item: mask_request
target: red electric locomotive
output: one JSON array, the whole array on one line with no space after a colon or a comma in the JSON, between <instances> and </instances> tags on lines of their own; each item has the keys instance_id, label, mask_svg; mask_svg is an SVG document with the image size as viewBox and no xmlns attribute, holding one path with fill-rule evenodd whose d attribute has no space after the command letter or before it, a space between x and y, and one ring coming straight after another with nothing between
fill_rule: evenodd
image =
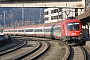
<instances>
[{"instance_id":1,"label":"red electric locomotive","mask_svg":"<svg viewBox=\"0 0 90 60\"><path fill-rule=\"evenodd\" d=\"M85 43L84 39L83 41L82 28L82 22L81 24L80 20L74 19L70 19L63 21L63 25L62 28L63 26L62 31L62 37L60 38L64 39L62 40L69 44L78 44Z\"/></svg>"}]
</instances>

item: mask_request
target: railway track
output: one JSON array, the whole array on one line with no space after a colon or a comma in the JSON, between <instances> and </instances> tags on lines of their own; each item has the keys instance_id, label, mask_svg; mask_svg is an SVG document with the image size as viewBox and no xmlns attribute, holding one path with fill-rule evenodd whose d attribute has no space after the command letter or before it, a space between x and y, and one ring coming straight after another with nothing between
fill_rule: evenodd
<instances>
[{"instance_id":1,"label":"railway track","mask_svg":"<svg viewBox=\"0 0 90 60\"><path fill-rule=\"evenodd\" d=\"M32 60L35 60L39 58L41 57L39 56L41 56L46 52L47 52L50 46L49 42L45 42L43 41L38 43L40 43L40 44L37 48L31 51L24 55L20 57L15 59L16 60L22 60L20 59L26 60L30 60L28 59Z\"/></svg>"},{"instance_id":2,"label":"railway track","mask_svg":"<svg viewBox=\"0 0 90 60\"><path fill-rule=\"evenodd\" d=\"M6 49L2 50L0 54L1 54L0 59L1 60L18 60L22 59L25 60L32 59L32 60L40 58L40 56L41 56L49 50L50 46L49 42L42 40L38 41L40 40L36 40L32 41L34 40L24 39L22 40L22 38L18 39L22 42L23 41L26 41L26 43L24 42L23 46L19 48L19 47L16 47L19 45L20 46L20 43L18 43L18 44L13 46L8 48L9 49Z\"/></svg>"},{"instance_id":3,"label":"railway track","mask_svg":"<svg viewBox=\"0 0 90 60\"><path fill-rule=\"evenodd\" d=\"M20 48L13 50L15 49L11 49L11 51L7 49L4 49L9 52L5 53L3 53L3 51L5 50L0 51L1 52L2 52L1 56L0 55L0 60L37 60L42 59L43 60L52 59L50 60L55 59L60 59L61 57L61 60L86 60L87 59L86 55L87 55L85 50L84 47L80 46L70 46L66 45L62 42L60 42L56 40L53 41L49 39L47 40L48 39L43 40L43 38L39 39L41 38L31 38L25 37L27 38L20 38L20 41L26 41L27 42L23 47L19 49ZM54 57L57 56L55 57L57 58L52 58L48 55L52 55L51 53L55 53L58 55L52 54L54 55L52 56ZM58 53L53 51L55 50L53 49L57 49ZM55 48L56 46L60 47L59 49ZM14 45L13 48L16 48L14 47L18 45ZM18 44L19 46L19 43ZM60 43L60 46L59 45ZM49 53L46 53L47 52Z\"/></svg>"},{"instance_id":4,"label":"railway track","mask_svg":"<svg viewBox=\"0 0 90 60\"><path fill-rule=\"evenodd\" d=\"M18 42L20 42L16 44L11 46L12 47L5 48L7 49L0 50L0 60L6 60L8 59L4 59L5 57L4 56L8 55L8 54L13 52L14 51L19 49L24 46L24 45L28 42L24 41L19 40ZM3 56L4 58L2 58Z\"/></svg>"},{"instance_id":5,"label":"railway track","mask_svg":"<svg viewBox=\"0 0 90 60\"><path fill-rule=\"evenodd\" d=\"M70 49L70 54L68 54L67 58L68 56L68 60L86 60L87 58L86 57L86 53L82 46L71 46Z\"/></svg>"},{"instance_id":6,"label":"railway track","mask_svg":"<svg viewBox=\"0 0 90 60\"><path fill-rule=\"evenodd\" d=\"M0 57L0 60L10 60L8 59L13 60L23 59L27 60L25 59L30 59L29 57L31 56L32 58L31 59L37 59L38 58L46 52L49 48L50 47L47 47L51 45L47 42L41 41L43 42L35 41L27 41L27 44L21 48L20 49L18 48L17 50L15 46L14 49L9 50L11 49L8 50L6 49L7 50L2 52L2 53ZM6 51L9 51L7 53L3 53L3 52L7 52ZM25 39L25 41L26 41L26 40Z\"/></svg>"},{"instance_id":7,"label":"railway track","mask_svg":"<svg viewBox=\"0 0 90 60\"><path fill-rule=\"evenodd\" d=\"M13 47L19 44L21 42L18 40L14 40L10 41L5 44L1 46L0 47L0 52L1 52L8 49Z\"/></svg>"},{"instance_id":8,"label":"railway track","mask_svg":"<svg viewBox=\"0 0 90 60\"><path fill-rule=\"evenodd\" d=\"M86 54L87 60L90 60L90 47L86 45L84 46L83 47L86 52Z\"/></svg>"},{"instance_id":9,"label":"railway track","mask_svg":"<svg viewBox=\"0 0 90 60\"><path fill-rule=\"evenodd\" d=\"M66 53L62 59L63 60L68 60L71 52L70 51L70 46L69 46L65 44L64 44L66 49Z\"/></svg>"},{"instance_id":10,"label":"railway track","mask_svg":"<svg viewBox=\"0 0 90 60\"><path fill-rule=\"evenodd\" d=\"M18 43L14 44L14 43L10 46L8 46L8 47L1 50L0 51L0 56L4 55L5 54L9 53L18 49L22 47L27 43L19 40ZM12 41L15 42L17 41Z\"/></svg>"}]
</instances>

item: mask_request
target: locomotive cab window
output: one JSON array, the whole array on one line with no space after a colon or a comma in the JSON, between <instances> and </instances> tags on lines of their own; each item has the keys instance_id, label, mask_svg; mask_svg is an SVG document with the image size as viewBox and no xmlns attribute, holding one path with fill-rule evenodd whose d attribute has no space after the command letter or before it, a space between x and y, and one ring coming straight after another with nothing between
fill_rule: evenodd
<instances>
[{"instance_id":1,"label":"locomotive cab window","mask_svg":"<svg viewBox=\"0 0 90 60\"><path fill-rule=\"evenodd\" d=\"M75 22L71 23L67 23L67 30L71 31L72 30L79 30L79 23Z\"/></svg>"}]
</instances>

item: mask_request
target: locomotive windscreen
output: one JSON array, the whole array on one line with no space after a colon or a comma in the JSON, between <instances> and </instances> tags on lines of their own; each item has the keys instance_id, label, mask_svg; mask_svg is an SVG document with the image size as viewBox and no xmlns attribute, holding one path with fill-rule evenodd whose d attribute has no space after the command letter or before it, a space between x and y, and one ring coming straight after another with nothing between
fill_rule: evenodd
<instances>
[{"instance_id":1,"label":"locomotive windscreen","mask_svg":"<svg viewBox=\"0 0 90 60\"><path fill-rule=\"evenodd\" d=\"M71 23L67 23L67 30L71 31L72 30L79 30L79 23L75 22Z\"/></svg>"}]
</instances>

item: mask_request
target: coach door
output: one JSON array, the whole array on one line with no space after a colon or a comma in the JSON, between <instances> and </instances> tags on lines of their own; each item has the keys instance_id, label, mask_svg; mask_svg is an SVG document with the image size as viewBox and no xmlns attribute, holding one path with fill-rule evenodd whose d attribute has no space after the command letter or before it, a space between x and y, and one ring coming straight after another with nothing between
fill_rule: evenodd
<instances>
[{"instance_id":1,"label":"coach door","mask_svg":"<svg viewBox=\"0 0 90 60\"><path fill-rule=\"evenodd\" d=\"M51 38L54 39L54 28L55 24L51 27L50 34Z\"/></svg>"}]
</instances>

